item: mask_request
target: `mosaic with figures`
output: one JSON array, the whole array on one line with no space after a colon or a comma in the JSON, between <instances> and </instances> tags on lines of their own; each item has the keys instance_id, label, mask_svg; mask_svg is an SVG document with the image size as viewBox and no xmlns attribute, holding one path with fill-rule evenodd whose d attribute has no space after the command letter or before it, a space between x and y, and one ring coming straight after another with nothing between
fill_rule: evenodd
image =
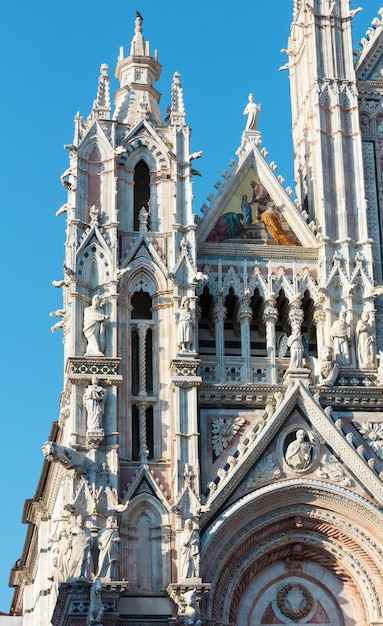
<instances>
[{"instance_id":1,"label":"mosaic with figures","mask_svg":"<svg viewBox=\"0 0 383 626\"><path fill-rule=\"evenodd\" d=\"M295 246L300 245L279 209L260 180L256 171L251 169L233 195L206 240L212 242L226 242L232 240L241 240L267 244L287 246Z\"/></svg>"}]
</instances>

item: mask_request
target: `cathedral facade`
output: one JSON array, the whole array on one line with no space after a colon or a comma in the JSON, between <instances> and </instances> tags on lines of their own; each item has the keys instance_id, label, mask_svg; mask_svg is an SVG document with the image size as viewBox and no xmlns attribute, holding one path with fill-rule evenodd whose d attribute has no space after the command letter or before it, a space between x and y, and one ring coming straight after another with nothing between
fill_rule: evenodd
<instances>
[{"instance_id":1,"label":"cathedral facade","mask_svg":"<svg viewBox=\"0 0 383 626\"><path fill-rule=\"evenodd\" d=\"M143 17L138 12L129 55L121 49L115 73L120 84L111 107L108 67L102 64L97 93L89 118L76 117L73 143L67 146L70 164L60 179L68 192L67 203L56 212L66 217L64 277L54 285L63 291L63 308L54 312L64 339L64 381L59 418L43 446L44 464L35 497L25 503L23 519L29 525L23 553L10 575L15 591L10 615L24 626L81 626L90 625L266 626L296 623L342 626L375 626L383 623L383 293L382 258L383 151L383 8L374 19L358 50L353 50L350 0L295 0L287 52L291 91L295 189L287 188L262 144L258 104L250 93L244 112L246 122L235 157L201 211L192 212L192 179L200 154L191 149L180 74L174 73L170 105L163 117L156 88L161 68L143 35Z\"/></svg>"}]
</instances>

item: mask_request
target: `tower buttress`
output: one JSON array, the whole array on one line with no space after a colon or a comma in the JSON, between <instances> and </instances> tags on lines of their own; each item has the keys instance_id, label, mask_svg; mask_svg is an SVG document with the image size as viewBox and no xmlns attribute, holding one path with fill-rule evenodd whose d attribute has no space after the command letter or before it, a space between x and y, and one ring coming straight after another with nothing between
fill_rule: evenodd
<instances>
[{"instance_id":1,"label":"tower buttress","mask_svg":"<svg viewBox=\"0 0 383 626\"><path fill-rule=\"evenodd\" d=\"M298 197L312 219L316 219L324 236L340 243L351 239L355 242L365 242L367 238L367 229L362 150L358 108L358 94L352 48L352 15L348 0L315 0L311 3L296 1L294 9L294 21L292 25L288 48L291 86L295 167L295 175ZM364 253L369 257L368 245Z\"/></svg>"}]
</instances>

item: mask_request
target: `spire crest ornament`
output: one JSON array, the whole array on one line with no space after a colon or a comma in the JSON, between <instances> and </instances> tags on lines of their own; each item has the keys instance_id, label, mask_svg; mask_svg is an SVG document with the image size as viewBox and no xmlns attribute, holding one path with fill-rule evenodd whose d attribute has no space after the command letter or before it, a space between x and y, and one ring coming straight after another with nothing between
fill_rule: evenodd
<instances>
[{"instance_id":1,"label":"spire crest ornament","mask_svg":"<svg viewBox=\"0 0 383 626\"><path fill-rule=\"evenodd\" d=\"M142 33L143 31L142 26L143 18L137 10L136 14L135 25L135 34L132 41L131 46L131 55L140 56L146 56L146 49L145 51L146 45L145 40Z\"/></svg>"}]
</instances>

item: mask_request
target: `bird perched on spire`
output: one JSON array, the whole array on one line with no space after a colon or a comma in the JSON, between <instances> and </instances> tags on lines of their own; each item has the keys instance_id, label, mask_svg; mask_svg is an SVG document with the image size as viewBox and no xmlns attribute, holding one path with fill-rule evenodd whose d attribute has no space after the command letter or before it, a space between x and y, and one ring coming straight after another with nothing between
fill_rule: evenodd
<instances>
[{"instance_id":1,"label":"bird perched on spire","mask_svg":"<svg viewBox=\"0 0 383 626\"><path fill-rule=\"evenodd\" d=\"M136 11L136 18L141 18L139 19L143 20L143 18L141 14L140 15L139 11Z\"/></svg>"}]
</instances>

